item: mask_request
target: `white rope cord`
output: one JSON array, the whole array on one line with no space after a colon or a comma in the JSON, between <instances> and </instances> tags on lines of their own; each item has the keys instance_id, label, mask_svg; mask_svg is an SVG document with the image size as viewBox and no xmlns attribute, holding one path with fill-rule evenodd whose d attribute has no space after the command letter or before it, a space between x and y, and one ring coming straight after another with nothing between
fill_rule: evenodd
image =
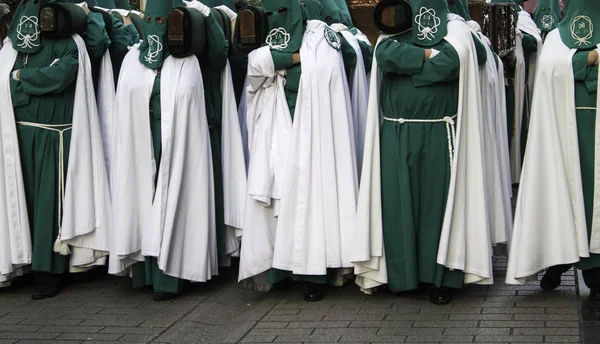
<instances>
[{"instance_id":1,"label":"white rope cord","mask_svg":"<svg viewBox=\"0 0 600 344\"><path fill-rule=\"evenodd\" d=\"M576 110L591 110L595 111L598 109L595 107L576 107Z\"/></svg>"},{"instance_id":2,"label":"white rope cord","mask_svg":"<svg viewBox=\"0 0 600 344\"><path fill-rule=\"evenodd\" d=\"M72 129L72 124L59 124L55 125L21 121L16 123L28 127L32 127L57 132L59 135L59 169L58 173L59 175L58 210L58 225L59 231L53 247L54 252L64 255L69 255L70 251L68 245L60 240L62 232L62 204L64 199L65 187L65 177L64 154L64 133Z\"/></svg>"},{"instance_id":3,"label":"white rope cord","mask_svg":"<svg viewBox=\"0 0 600 344\"><path fill-rule=\"evenodd\" d=\"M441 119L415 119L393 118L383 117L385 120L401 124L410 123L446 123L446 128L447 134L450 170L452 175L452 167L454 155L454 148L456 140L455 133L455 124L454 120L457 115L452 116L447 116Z\"/></svg>"}]
</instances>

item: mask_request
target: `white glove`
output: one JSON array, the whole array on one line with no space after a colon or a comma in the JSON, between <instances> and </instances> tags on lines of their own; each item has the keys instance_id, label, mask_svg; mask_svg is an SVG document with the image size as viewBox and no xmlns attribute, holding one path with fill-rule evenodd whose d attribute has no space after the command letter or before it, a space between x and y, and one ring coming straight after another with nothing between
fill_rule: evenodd
<instances>
[{"instance_id":1,"label":"white glove","mask_svg":"<svg viewBox=\"0 0 600 344\"><path fill-rule=\"evenodd\" d=\"M432 59L433 58L441 52L437 50L432 48L433 49L429 49L431 50L431 55L430 53L429 59Z\"/></svg>"},{"instance_id":2,"label":"white glove","mask_svg":"<svg viewBox=\"0 0 600 344\"><path fill-rule=\"evenodd\" d=\"M210 13L210 8L199 1L195 0L188 1L184 0L183 1L187 8L193 8L197 10L202 13L205 17L208 17Z\"/></svg>"},{"instance_id":3,"label":"white glove","mask_svg":"<svg viewBox=\"0 0 600 344\"><path fill-rule=\"evenodd\" d=\"M13 80L17 81L21 81L20 80L17 76L18 70L16 70L12 72L12 76Z\"/></svg>"}]
</instances>

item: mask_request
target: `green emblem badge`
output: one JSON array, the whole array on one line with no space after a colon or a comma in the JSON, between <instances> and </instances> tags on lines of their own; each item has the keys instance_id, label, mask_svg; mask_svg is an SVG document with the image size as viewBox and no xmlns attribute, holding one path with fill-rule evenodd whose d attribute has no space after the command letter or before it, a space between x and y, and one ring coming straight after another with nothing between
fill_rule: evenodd
<instances>
[{"instance_id":1,"label":"green emblem badge","mask_svg":"<svg viewBox=\"0 0 600 344\"><path fill-rule=\"evenodd\" d=\"M590 40L593 35L593 23L589 16L579 15L574 18L571 24L570 30L572 38L576 40L576 44L580 45L586 45L590 44Z\"/></svg>"},{"instance_id":2,"label":"green emblem badge","mask_svg":"<svg viewBox=\"0 0 600 344\"><path fill-rule=\"evenodd\" d=\"M330 46L336 50L340 51L341 47L341 40L337 33L332 30L331 28L327 27L326 27L324 31L324 36Z\"/></svg>"}]
</instances>

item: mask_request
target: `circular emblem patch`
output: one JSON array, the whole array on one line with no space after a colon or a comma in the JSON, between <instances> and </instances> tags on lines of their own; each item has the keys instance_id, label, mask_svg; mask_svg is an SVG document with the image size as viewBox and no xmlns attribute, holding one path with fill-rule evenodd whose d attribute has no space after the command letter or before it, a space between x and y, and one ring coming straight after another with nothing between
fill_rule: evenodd
<instances>
[{"instance_id":1,"label":"circular emblem patch","mask_svg":"<svg viewBox=\"0 0 600 344\"><path fill-rule=\"evenodd\" d=\"M337 33L327 26L324 31L324 36L330 46L336 50L340 50L341 46L341 40Z\"/></svg>"},{"instance_id":2,"label":"circular emblem patch","mask_svg":"<svg viewBox=\"0 0 600 344\"><path fill-rule=\"evenodd\" d=\"M589 16L580 15L575 17L571 24L571 27L570 27L572 38L575 39L578 45L586 45L590 44L590 40L593 35L593 24Z\"/></svg>"},{"instance_id":3,"label":"circular emblem patch","mask_svg":"<svg viewBox=\"0 0 600 344\"><path fill-rule=\"evenodd\" d=\"M544 15L542 18L541 22L544 29L552 29L554 22L554 17L551 15Z\"/></svg>"},{"instance_id":4,"label":"circular emblem patch","mask_svg":"<svg viewBox=\"0 0 600 344\"><path fill-rule=\"evenodd\" d=\"M414 20L417 25L418 32L417 36L419 40L424 40L426 39L430 41L434 39L439 27L441 23L441 19L436 16L436 11L433 9L428 9L424 7L420 7L419 14L416 15Z\"/></svg>"},{"instance_id":5,"label":"circular emblem patch","mask_svg":"<svg viewBox=\"0 0 600 344\"><path fill-rule=\"evenodd\" d=\"M268 44L271 49L280 50L287 48L290 40L290 35L284 27L278 27L280 28L275 28L271 30L267 37L265 42Z\"/></svg>"}]
</instances>

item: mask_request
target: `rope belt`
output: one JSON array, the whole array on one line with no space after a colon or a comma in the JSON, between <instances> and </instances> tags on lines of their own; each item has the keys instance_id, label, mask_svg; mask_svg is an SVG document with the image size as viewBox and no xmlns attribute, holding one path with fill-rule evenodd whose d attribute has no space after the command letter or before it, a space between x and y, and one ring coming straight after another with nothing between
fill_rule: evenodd
<instances>
[{"instance_id":1,"label":"rope belt","mask_svg":"<svg viewBox=\"0 0 600 344\"><path fill-rule=\"evenodd\" d=\"M595 107L576 107L576 110L591 110L595 111L598 109Z\"/></svg>"},{"instance_id":2,"label":"rope belt","mask_svg":"<svg viewBox=\"0 0 600 344\"><path fill-rule=\"evenodd\" d=\"M65 187L64 145L64 133L72 129L72 124L58 124L54 125L50 124L45 124L23 121L19 121L17 124L28 127L32 127L57 132L59 135L59 165L58 172L59 176L58 209L58 229L59 227L58 235L54 244L53 251L62 255L66 255L71 254L68 245L60 240L62 232L62 205L64 199Z\"/></svg>"},{"instance_id":3,"label":"rope belt","mask_svg":"<svg viewBox=\"0 0 600 344\"><path fill-rule=\"evenodd\" d=\"M447 116L441 119L413 119L393 118L383 117L386 121L395 122L400 124L411 123L446 123L446 128L447 134L450 170L452 174L452 168L454 153L454 148L456 139L455 134L455 124L454 119L458 116L456 115L452 116Z\"/></svg>"}]
</instances>

